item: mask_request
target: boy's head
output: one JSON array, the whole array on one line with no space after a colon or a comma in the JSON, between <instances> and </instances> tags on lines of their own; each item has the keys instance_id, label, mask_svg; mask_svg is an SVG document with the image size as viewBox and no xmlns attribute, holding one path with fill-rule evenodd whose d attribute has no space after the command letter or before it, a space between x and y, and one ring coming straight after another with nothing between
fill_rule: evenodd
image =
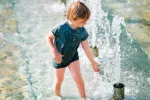
<instances>
[{"instance_id":1,"label":"boy's head","mask_svg":"<svg viewBox=\"0 0 150 100\"><path fill-rule=\"evenodd\" d=\"M83 3L78 1L79 2L75 2L70 5L66 13L67 19L71 21L71 22L78 21L76 22L80 24L83 23L84 25L89 18L91 14L90 11L87 6ZM81 24L80 26L82 26Z\"/></svg>"}]
</instances>

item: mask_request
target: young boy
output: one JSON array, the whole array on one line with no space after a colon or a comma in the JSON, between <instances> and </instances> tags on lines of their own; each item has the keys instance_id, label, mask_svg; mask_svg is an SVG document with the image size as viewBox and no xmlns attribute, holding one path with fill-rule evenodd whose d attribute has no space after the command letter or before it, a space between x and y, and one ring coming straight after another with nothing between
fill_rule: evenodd
<instances>
[{"instance_id":1,"label":"young boy","mask_svg":"<svg viewBox=\"0 0 150 100\"><path fill-rule=\"evenodd\" d=\"M67 21L64 23L53 29L46 37L46 39L52 53L52 55L53 61L52 59L54 70L54 82L53 86L55 94L58 96L60 96L61 85L64 78L65 69L68 65L69 70L71 73L72 77L75 82L80 94L80 97L84 99L82 100L85 100L86 97L85 90L84 82L81 75L80 70L80 66L78 52L77 50L81 42L81 44L86 54L92 65L93 69L95 72L99 72L100 70L97 65L99 64L94 60L94 59L93 55L89 46L88 39L87 41L88 35L88 34L85 28L83 27L86 23L90 16L90 11L87 6L83 3L78 1L79 2L73 2L69 7L66 14L67 18ZM53 41L54 39L54 43Z\"/></svg>"}]
</instances>

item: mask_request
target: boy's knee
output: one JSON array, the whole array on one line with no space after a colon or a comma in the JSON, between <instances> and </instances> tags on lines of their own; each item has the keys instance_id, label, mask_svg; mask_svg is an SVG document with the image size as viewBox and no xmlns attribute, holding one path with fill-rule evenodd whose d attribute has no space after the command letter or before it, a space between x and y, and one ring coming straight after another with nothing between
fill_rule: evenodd
<instances>
[{"instance_id":1,"label":"boy's knee","mask_svg":"<svg viewBox=\"0 0 150 100\"><path fill-rule=\"evenodd\" d=\"M81 82L82 81L82 77L80 76L73 76L73 80L76 82Z\"/></svg>"},{"instance_id":2,"label":"boy's knee","mask_svg":"<svg viewBox=\"0 0 150 100\"><path fill-rule=\"evenodd\" d=\"M56 83L59 84L63 82L64 78L59 78L55 79Z\"/></svg>"}]
</instances>

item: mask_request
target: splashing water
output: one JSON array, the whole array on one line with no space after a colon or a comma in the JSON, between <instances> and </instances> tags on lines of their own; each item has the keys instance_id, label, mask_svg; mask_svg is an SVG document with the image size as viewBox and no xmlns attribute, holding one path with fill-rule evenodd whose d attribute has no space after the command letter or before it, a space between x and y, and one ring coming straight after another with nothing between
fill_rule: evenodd
<instances>
[{"instance_id":1,"label":"splashing water","mask_svg":"<svg viewBox=\"0 0 150 100\"><path fill-rule=\"evenodd\" d=\"M125 92L126 100L148 100L150 97L150 80L149 78L150 74L149 70L150 62L147 56L143 51L140 45L130 38L127 31L125 26L124 19L116 15L112 16L106 9L104 3L99 0L86 0L86 4L92 9L92 16L87 26L86 26L92 38L90 42L92 41L92 45L97 45L99 49L99 58L104 68L104 75L99 75L98 73L94 73L88 60L83 50L79 47L79 51L81 70L82 75L85 82L87 96L92 100L108 100L112 98L113 90L113 84L120 81L120 82L124 83L126 87ZM54 95L52 87L53 79L53 68L51 62L51 55L48 47L45 40L44 40L46 35L53 26L57 23L59 23L65 19L63 13L65 8L64 5L56 3L52 0L25 0L27 1L20 0L16 0L12 2L14 6L15 17L17 24L16 33L13 35L7 36L7 34L3 36L10 42L15 41L19 46L21 52L18 63L19 63L19 71L17 72L22 72L25 77L27 81L22 91L15 95L12 93L6 93L4 98L7 99L18 99L18 98L34 100L54 100ZM62 87L62 95L64 98L64 100L79 100L79 94L68 69L66 69L65 78ZM62 10L53 10L58 8L58 4ZM15 84L19 84L21 83L15 80ZM14 36L13 40L11 36Z\"/></svg>"},{"instance_id":2,"label":"splashing water","mask_svg":"<svg viewBox=\"0 0 150 100\"><path fill-rule=\"evenodd\" d=\"M102 51L103 55L102 56L100 52L100 55L99 56L104 59L110 59L106 61L104 61L108 63L109 68L111 63L112 70L114 74L114 80L115 78L116 82L120 82L120 60L121 62L120 53L120 46L119 41L120 43L119 36L120 38L121 29L120 24L124 23L124 19L118 16L116 16L113 18L112 25L110 25L110 22L107 17L108 14L104 12L101 8L101 2L100 0L98 1L96 0L95 2L89 1L93 5L89 5L92 7L92 22L93 22L91 26L92 26L92 44L93 46L98 45L100 51L101 50L105 50L103 51ZM113 59L113 61L109 60L112 59ZM106 69L106 64L105 63L105 67ZM98 35L100 36L97 36Z\"/></svg>"},{"instance_id":3,"label":"splashing water","mask_svg":"<svg viewBox=\"0 0 150 100\"><path fill-rule=\"evenodd\" d=\"M149 83L148 81L150 74L149 72L150 62L148 59L148 57L144 52L140 45L132 39L130 34L127 32L126 27L124 22L124 18L120 17L117 15L113 15L112 13L108 13L108 11L103 0L101 5L101 1L97 0L93 1L91 0L87 0L87 2L90 2L89 6L91 7L92 11L92 20L93 24L91 25L92 27L92 44L94 45L98 45L99 51L99 59L102 63L102 67L103 66L105 70L104 71L105 73L103 82L104 81L107 85L111 85L107 83L111 83L112 84L116 82L121 82L125 84L126 86L126 95L127 95L126 99L132 100L141 99L148 100L150 94L149 93ZM137 87L137 84L131 84L136 82L129 80L131 78L137 82L137 80L139 84ZM148 91L144 93L143 88L139 88L142 87L143 84L144 86L144 90ZM135 78L137 74L137 76L140 77L136 79ZM139 54L142 58L140 60ZM128 76L127 73L131 75L132 76ZM146 81L146 85L145 82L140 82L142 81ZM134 69L131 72L130 69ZM143 78L139 79L141 76ZM107 86L108 87L107 89L111 87ZM144 98L143 94L144 95L146 96ZM101 8L102 6L103 10ZM133 59L132 60L132 61L129 60Z\"/></svg>"}]
</instances>

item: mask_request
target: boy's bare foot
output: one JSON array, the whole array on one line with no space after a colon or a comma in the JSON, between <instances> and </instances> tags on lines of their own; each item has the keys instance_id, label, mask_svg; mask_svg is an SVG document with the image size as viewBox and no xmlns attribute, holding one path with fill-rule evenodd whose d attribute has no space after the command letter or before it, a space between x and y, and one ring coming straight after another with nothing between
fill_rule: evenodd
<instances>
[{"instance_id":1,"label":"boy's bare foot","mask_svg":"<svg viewBox=\"0 0 150 100\"><path fill-rule=\"evenodd\" d=\"M54 100L63 100L61 96L59 96L55 95Z\"/></svg>"},{"instance_id":2,"label":"boy's bare foot","mask_svg":"<svg viewBox=\"0 0 150 100\"><path fill-rule=\"evenodd\" d=\"M86 100L86 98L81 98L81 100Z\"/></svg>"},{"instance_id":3,"label":"boy's bare foot","mask_svg":"<svg viewBox=\"0 0 150 100\"><path fill-rule=\"evenodd\" d=\"M85 98L81 98L81 100L89 100L91 99Z\"/></svg>"}]
</instances>

